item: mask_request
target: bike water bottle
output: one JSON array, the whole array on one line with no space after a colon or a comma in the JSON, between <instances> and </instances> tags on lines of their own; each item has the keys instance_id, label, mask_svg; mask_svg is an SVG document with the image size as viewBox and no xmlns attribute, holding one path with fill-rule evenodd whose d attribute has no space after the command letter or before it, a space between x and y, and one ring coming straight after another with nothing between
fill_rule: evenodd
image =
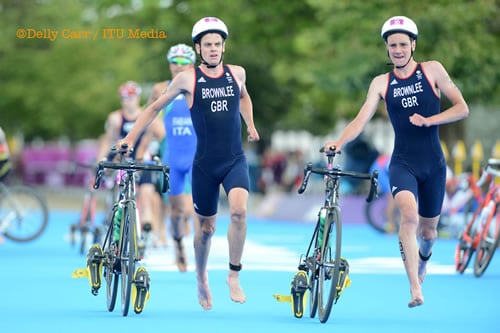
<instances>
[{"instance_id":1,"label":"bike water bottle","mask_svg":"<svg viewBox=\"0 0 500 333\"><path fill-rule=\"evenodd\" d=\"M113 220L114 227L113 228L113 239L116 243L119 239L120 235L120 228L122 216L122 212L123 208L119 205L115 213Z\"/></svg>"},{"instance_id":2,"label":"bike water bottle","mask_svg":"<svg viewBox=\"0 0 500 333\"><path fill-rule=\"evenodd\" d=\"M318 248L320 248L322 247L323 237L324 227L327 214L327 210L326 208L322 208L320 211L319 216L319 222L318 241Z\"/></svg>"}]
</instances>

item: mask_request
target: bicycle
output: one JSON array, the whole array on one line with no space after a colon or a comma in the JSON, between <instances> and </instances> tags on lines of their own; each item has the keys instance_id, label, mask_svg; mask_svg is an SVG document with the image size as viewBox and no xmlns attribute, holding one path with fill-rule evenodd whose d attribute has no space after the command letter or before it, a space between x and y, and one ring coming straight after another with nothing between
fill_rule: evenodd
<instances>
[{"instance_id":1,"label":"bicycle","mask_svg":"<svg viewBox=\"0 0 500 333\"><path fill-rule=\"evenodd\" d=\"M97 199L95 191L91 188L88 188L85 192L83 200L83 203L78 222L70 225L70 244L74 247L78 238L80 241L79 253L84 254L87 247L87 241L89 237L92 237L92 244L99 243L102 232L102 227L95 224L95 219L97 204ZM95 164L76 163L76 167L81 167L87 169L91 169L95 170Z\"/></svg>"},{"instance_id":2,"label":"bicycle","mask_svg":"<svg viewBox=\"0 0 500 333\"><path fill-rule=\"evenodd\" d=\"M316 225L306 252L300 259L298 268L299 272L292 284L292 304L296 304L294 313L296 317L302 317L303 311L302 298L307 290L309 290L309 316L314 319L317 311L320 323L326 323L329 317L334 304L336 304L342 292L349 282L348 276L349 266L347 260L341 257L342 241L342 225L339 202L340 198L339 189L341 177L370 180L370 190L366 200L370 201L377 196L378 173L377 169L372 173L364 173L344 171L338 166L333 166L334 157L342 152L331 150L325 152L323 147L320 152L325 153L327 160L327 167L313 167L312 163L308 163L304 169L304 177L298 193L302 194L306 190L311 174L316 174L324 177L325 189L325 196L323 204L319 211ZM300 279L301 275L308 280Z\"/></svg>"},{"instance_id":3,"label":"bicycle","mask_svg":"<svg viewBox=\"0 0 500 333\"><path fill-rule=\"evenodd\" d=\"M474 269L474 275L478 277L482 276L490 263L494 254L500 243L500 185L495 184L494 177L500 177L500 159L489 159L486 167L477 183L478 188L489 184L487 193L483 197L478 208L475 211L459 239L455 253L455 265L457 272L463 275L475 252Z\"/></svg>"},{"instance_id":4,"label":"bicycle","mask_svg":"<svg viewBox=\"0 0 500 333\"><path fill-rule=\"evenodd\" d=\"M497 216L497 223L492 223L499 208L500 185L495 185L494 177L499 177L500 173L499 169L500 165L500 160L496 159L489 159L488 163L476 185L479 188L487 186L487 192L483 195L478 208L474 212L470 220L465 227L459 239L455 252L455 268L458 273L463 274L476 252L476 257L474 265L474 274L478 277L483 274L492 258L496 248L494 246L495 238L499 239L499 229L500 217ZM493 230L492 236L488 233Z\"/></svg>"},{"instance_id":5,"label":"bicycle","mask_svg":"<svg viewBox=\"0 0 500 333\"><path fill-rule=\"evenodd\" d=\"M48 224L49 212L48 205L44 197L32 188L24 185L19 185L9 186L0 181L0 234L13 241L18 242L27 242L32 241L40 237L45 230Z\"/></svg>"},{"instance_id":6,"label":"bicycle","mask_svg":"<svg viewBox=\"0 0 500 333\"><path fill-rule=\"evenodd\" d=\"M112 153L117 153L120 157L120 162L100 161L97 166L94 189L98 189L106 169L118 170L118 178L120 192L112 210L112 219L108 224L102 247L98 244L94 244L90 249L87 256L87 264L92 295L97 295L101 284L101 276L103 276L106 282L107 309L111 312L115 309L119 279L121 279L121 310L123 315L127 317L132 297L134 312L138 314L141 313L149 296L150 277L145 268L141 266L136 269L136 264L141 260L138 249L138 240L141 232L138 222L138 214L136 202L136 185L138 172L161 172L163 176L162 192L167 192L169 187L169 166L142 164L125 160L128 149L127 145L122 145L119 149L113 148ZM136 286L132 291L132 285Z\"/></svg>"}]
</instances>

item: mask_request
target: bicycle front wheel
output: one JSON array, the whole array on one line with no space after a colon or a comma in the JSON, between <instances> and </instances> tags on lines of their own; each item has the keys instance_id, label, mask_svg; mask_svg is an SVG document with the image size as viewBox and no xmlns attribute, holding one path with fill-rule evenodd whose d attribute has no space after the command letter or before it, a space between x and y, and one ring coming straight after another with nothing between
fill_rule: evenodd
<instances>
[{"instance_id":1,"label":"bicycle front wheel","mask_svg":"<svg viewBox=\"0 0 500 333\"><path fill-rule=\"evenodd\" d=\"M492 258L495 253L500 241L500 214L497 213L495 219L495 213L498 212L499 204L497 203L495 207L490 214L484 227L478 247L476 251L476 255L474 263L474 274L476 277L480 277L483 275L492 259Z\"/></svg>"},{"instance_id":2,"label":"bicycle front wheel","mask_svg":"<svg viewBox=\"0 0 500 333\"><path fill-rule=\"evenodd\" d=\"M323 241L320 255L318 281L317 287L318 307L318 315L321 323L326 323L329 317L335 300L337 299L338 291L337 287L339 282L340 273L342 230L339 208L334 208L329 211L326 219L323 236Z\"/></svg>"},{"instance_id":3,"label":"bicycle front wheel","mask_svg":"<svg viewBox=\"0 0 500 333\"><path fill-rule=\"evenodd\" d=\"M49 213L47 203L43 196L30 187L20 185L6 188L6 192L0 200L0 223L5 226L4 236L12 241L21 242L28 242L37 238L43 233L47 226Z\"/></svg>"},{"instance_id":4,"label":"bicycle front wheel","mask_svg":"<svg viewBox=\"0 0 500 333\"><path fill-rule=\"evenodd\" d=\"M466 226L462 234L459 239L459 243L457 245L455 253L455 267L457 272L463 274L468 266L476 250L477 245L479 237L477 233L477 228L476 223L478 223L481 208L477 208L472 217Z\"/></svg>"},{"instance_id":5,"label":"bicycle front wheel","mask_svg":"<svg viewBox=\"0 0 500 333\"><path fill-rule=\"evenodd\" d=\"M122 303L122 315L127 317L130 305L131 294L136 262L138 257L137 252L137 248L136 217L135 205L130 201L124 208L122 224L124 228L123 233L123 238L121 244L121 251L120 255L121 263L121 283L122 293L121 297Z\"/></svg>"}]
</instances>

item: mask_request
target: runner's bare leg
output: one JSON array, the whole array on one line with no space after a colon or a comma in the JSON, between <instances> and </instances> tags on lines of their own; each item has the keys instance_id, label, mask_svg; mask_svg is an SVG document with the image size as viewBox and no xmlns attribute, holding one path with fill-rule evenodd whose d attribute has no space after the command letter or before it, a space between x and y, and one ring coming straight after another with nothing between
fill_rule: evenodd
<instances>
[{"instance_id":1,"label":"runner's bare leg","mask_svg":"<svg viewBox=\"0 0 500 333\"><path fill-rule=\"evenodd\" d=\"M417 212L416 201L412 193L408 191L402 191L397 193L395 198L397 207L400 209L401 215L401 221L399 233L399 248L406 272L410 285L411 299L408 304L410 308L422 305L424 303L424 299L420 282L418 276L418 262L419 258L418 251L417 233L418 225L418 216Z\"/></svg>"},{"instance_id":2,"label":"runner's bare leg","mask_svg":"<svg viewBox=\"0 0 500 333\"><path fill-rule=\"evenodd\" d=\"M246 236L247 229L246 216L246 209L248 198L248 192L241 188L233 188L229 193L228 197L231 221L227 233L229 249L229 258L231 266L237 269L230 269L228 274L227 281L229 288L231 298L234 302L243 303L247 300L244 292L240 285L239 278L239 269L241 269L241 262Z\"/></svg>"},{"instance_id":3,"label":"runner's bare leg","mask_svg":"<svg viewBox=\"0 0 500 333\"><path fill-rule=\"evenodd\" d=\"M436 240L438 235L437 231L437 227L439 219L439 216L432 218L426 218L420 217L418 232L418 236L420 241L419 254L418 272L418 276L420 284L423 284L426 274L426 267L432 253L432 248Z\"/></svg>"},{"instance_id":4,"label":"runner's bare leg","mask_svg":"<svg viewBox=\"0 0 500 333\"><path fill-rule=\"evenodd\" d=\"M211 244L211 240L215 230L216 215L209 217L198 215L198 219L195 219L194 247L196 266L196 273L198 288L198 299L200 304L204 310L210 310L212 307L212 297L209 286L207 267L207 262Z\"/></svg>"}]
</instances>

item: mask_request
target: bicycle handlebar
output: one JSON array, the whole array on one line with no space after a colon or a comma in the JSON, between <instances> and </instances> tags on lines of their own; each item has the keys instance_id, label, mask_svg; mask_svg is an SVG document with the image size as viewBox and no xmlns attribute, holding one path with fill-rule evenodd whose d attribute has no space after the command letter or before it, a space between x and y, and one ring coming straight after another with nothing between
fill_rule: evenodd
<instances>
[{"instance_id":1,"label":"bicycle handlebar","mask_svg":"<svg viewBox=\"0 0 500 333\"><path fill-rule=\"evenodd\" d=\"M142 171L153 172L162 172L163 176L162 193L166 193L169 189L169 166L167 165L150 164L138 163L132 160L128 162L121 158L121 162L101 161L97 164L96 171L95 181L93 187L94 189L98 189L100 185L105 169L123 170L130 172ZM123 157L129 152L127 144L123 144L118 151L114 145L112 148L110 153L118 153Z\"/></svg>"},{"instance_id":2,"label":"bicycle handlebar","mask_svg":"<svg viewBox=\"0 0 500 333\"><path fill-rule=\"evenodd\" d=\"M316 174L331 177L338 178L347 176L353 178L370 180L370 190L368 195L366 199L367 202L371 202L374 198L378 197L378 170L374 170L372 174L367 173L363 173L348 171L343 171L338 168L329 169L324 167L320 168L313 167L312 163L308 163L304 169L304 174L303 181L298 191L299 195L303 193L307 187L309 179L311 174Z\"/></svg>"}]
</instances>

